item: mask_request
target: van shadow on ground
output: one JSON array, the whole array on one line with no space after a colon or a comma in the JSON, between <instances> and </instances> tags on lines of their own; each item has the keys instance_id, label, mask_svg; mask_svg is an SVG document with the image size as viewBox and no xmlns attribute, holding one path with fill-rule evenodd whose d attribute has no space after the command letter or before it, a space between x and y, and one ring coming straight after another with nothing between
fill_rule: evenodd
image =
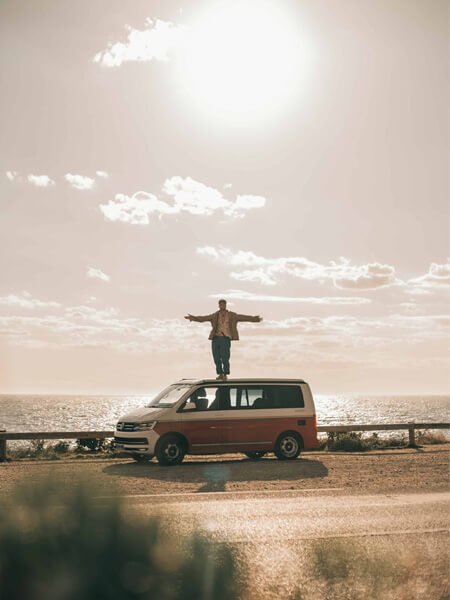
<instances>
[{"instance_id":1,"label":"van shadow on ground","mask_svg":"<svg viewBox=\"0 0 450 600\"><path fill-rule=\"evenodd\" d=\"M267 481L296 481L315 478L325 478L328 474L328 470L320 460L303 458L292 461L281 461L267 458L258 461L242 460L208 460L182 463L181 465L169 467L163 467L154 461L147 463L138 463L132 462L106 466L103 470L105 474L117 477L138 478L176 483L193 483L204 484L196 492L219 491L224 491L226 482Z\"/></svg>"}]
</instances>

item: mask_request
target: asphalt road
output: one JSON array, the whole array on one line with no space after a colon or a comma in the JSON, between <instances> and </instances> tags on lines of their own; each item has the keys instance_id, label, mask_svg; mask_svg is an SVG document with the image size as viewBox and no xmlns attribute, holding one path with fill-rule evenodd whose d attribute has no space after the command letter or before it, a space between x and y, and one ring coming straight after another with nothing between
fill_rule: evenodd
<instances>
[{"instance_id":1,"label":"asphalt road","mask_svg":"<svg viewBox=\"0 0 450 600\"><path fill-rule=\"evenodd\" d=\"M206 532L218 540L232 543L286 541L304 539L314 539L326 537L346 537L408 535L416 535L446 532L450 531L450 492L406 494L333 496L330 488L326 496L313 490L309 492L236 494L228 493L161 495L143 495L127 497L127 502L137 511L148 516L157 514L169 520L180 533L187 534L194 530Z\"/></svg>"},{"instance_id":2,"label":"asphalt road","mask_svg":"<svg viewBox=\"0 0 450 600\"><path fill-rule=\"evenodd\" d=\"M404 493L368 495L336 495L337 489L310 491L238 493L226 492L195 494L129 496L126 500L129 510L148 516L159 515L183 536L197 530L207 534L217 541L230 543L237 547L240 560L247 565L247 571L251 576L249 596L253 598L287 598L294 596L305 571L305 549L316 540L340 540L353 545L364 543L381 555L392 552L402 555L408 553L408 561L414 563L414 577L418 577L418 566L424 571L423 578L431 584L445 585L442 580L443 559L448 553L448 535L450 528L450 492L420 493ZM412 581L414 597L421 598L434 593L423 588L423 584Z\"/></svg>"}]
</instances>

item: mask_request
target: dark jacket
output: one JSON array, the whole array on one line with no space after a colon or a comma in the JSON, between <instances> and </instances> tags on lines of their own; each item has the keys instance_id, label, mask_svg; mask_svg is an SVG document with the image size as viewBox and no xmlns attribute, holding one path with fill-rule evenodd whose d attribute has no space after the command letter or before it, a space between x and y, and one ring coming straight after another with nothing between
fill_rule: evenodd
<instances>
[{"instance_id":1,"label":"dark jacket","mask_svg":"<svg viewBox=\"0 0 450 600\"><path fill-rule=\"evenodd\" d=\"M259 322L260 318L256 316L241 315L231 311L228 311L230 322L231 340L239 340L239 334L237 328L237 322ZM212 340L217 333L219 321L219 311L217 311L209 315L201 316L191 316L193 321L204 322L210 321L212 325L212 329L209 335L209 339Z\"/></svg>"}]
</instances>

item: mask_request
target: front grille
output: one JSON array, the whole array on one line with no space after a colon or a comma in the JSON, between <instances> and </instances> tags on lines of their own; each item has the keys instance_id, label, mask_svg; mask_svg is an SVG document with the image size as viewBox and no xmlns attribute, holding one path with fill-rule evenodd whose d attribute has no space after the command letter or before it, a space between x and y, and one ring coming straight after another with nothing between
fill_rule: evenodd
<instances>
[{"instance_id":1,"label":"front grille","mask_svg":"<svg viewBox=\"0 0 450 600\"><path fill-rule=\"evenodd\" d=\"M129 445L148 445L148 440L145 438L127 438L114 436L114 441L117 443Z\"/></svg>"},{"instance_id":2,"label":"front grille","mask_svg":"<svg viewBox=\"0 0 450 600\"><path fill-rule=\"evenodd\" d=\"M132 422L118 422L117 425L117 431L125 431L130 432L135 431L135 429L136 423Z\"/></svg>"}]
</instances>

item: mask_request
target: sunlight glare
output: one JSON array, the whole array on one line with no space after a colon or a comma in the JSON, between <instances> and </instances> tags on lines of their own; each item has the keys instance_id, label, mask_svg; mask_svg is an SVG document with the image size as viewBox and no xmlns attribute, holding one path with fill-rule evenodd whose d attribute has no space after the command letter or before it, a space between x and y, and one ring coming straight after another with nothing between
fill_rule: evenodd
<instances>
[{"instance_id":1,"label":"sunlight glare","mask_svg":"<svg viewBox=\"0 0 450 600\"><path fill-rule=\"evenodd\" d=\"M280 110L295 98L299 86L304 80L310 64L310 51L294 20L283 10L282 3L248 0L230 0L212 5L204 12L196 16L189 29L184 48L180 75L184 82L184 88L196 108L212 117L243 121L251 121L269 116L271 112Z\"/></svg>"}]
</instances>

